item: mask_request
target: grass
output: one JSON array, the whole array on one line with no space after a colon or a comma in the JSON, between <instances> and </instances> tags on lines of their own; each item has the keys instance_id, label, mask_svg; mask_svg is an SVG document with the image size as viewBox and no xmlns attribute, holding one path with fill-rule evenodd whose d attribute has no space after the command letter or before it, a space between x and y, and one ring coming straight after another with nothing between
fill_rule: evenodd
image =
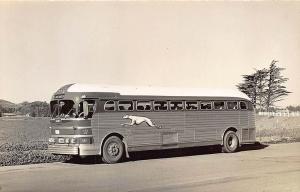
<instances>
[{"instance_id":1,"label":"grass","mask_svg":"<svg viewBox=\"0 0 300 192\"><path fill-rule=\"evenodd\" d=\"M46 152L48 145L47 141L50 135L49 126L49 118L7 119L0 118L0 166L20 165L24 164L45 163L63 161L69 159L69 156L57 155L50 154ZM300 117L270 117L257 116L256 119L257 137L257 141L270 143L299 141L300 135Z\"/></svg>"},{"instance_id":2,"label":"grass","mask_svg":"<svg viewBox=\"0 0 300 192\"><path fill-rule=\"evenodd\" d=\"M300 117L274 117L260 116L256 116L256 132L257 140L263 142L269 143L286 142L290 142L299 141L300 139Z\"/></svg>"},{"instance_id":3,"label":"grass","mask_svg":"<svg viewBox=\"0 0 300 192\"><path fill-rule=\"evenodd\" d=\"M61 161L65 161L69 156L55 155L46 152L48 146L47 142L50 135L48 127L49 127L49 118L43 118L13 119L5 119L1 118L0 121L0 166L19 165L26 164L41 163L45 163Z\"/></svg>"}]
</instances>

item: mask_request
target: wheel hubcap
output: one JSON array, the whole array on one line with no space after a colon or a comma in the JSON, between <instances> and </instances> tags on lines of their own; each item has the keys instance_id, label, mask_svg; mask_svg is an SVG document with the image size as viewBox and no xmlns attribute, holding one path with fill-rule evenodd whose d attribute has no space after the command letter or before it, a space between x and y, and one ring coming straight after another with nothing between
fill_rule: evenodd
<instances>
[{"instance_id":1,"label":"wheel hubcap","mask_svg":"<svg viewBox=\"0 0 300 192\"><path fill-rule=\"evenodd\" d=\"M231 136L230 136L228 140L228 144L230 148L235 148L237 144L237 139L235 137Z\"/></svg>"},{"instance_id":2,"label":"wheel hubcap","mask_svg":"<svg viewBox=\"0 0 300 192\"><path fill-rule=\"evenodd\" d=\"M120 150L119 146L117 146L119 145L115 143L111 143L108 147L108 152L110 156L114 156L114 157L118 155Z\"/></svg>"}]
</instances>

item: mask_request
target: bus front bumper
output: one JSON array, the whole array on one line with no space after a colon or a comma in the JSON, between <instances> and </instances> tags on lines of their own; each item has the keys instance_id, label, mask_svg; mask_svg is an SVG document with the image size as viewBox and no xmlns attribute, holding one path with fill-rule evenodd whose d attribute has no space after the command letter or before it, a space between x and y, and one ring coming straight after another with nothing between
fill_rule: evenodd
<instances>
[{"instance_id":1,"label":"bus front bumper","mask_svg":"<svg viewBox=\"0 0 300 192\"><path fill-rule=\"evenodd\" d=\"M57 154L76 155L84 156L88 155L98 155L99 153L99 149L96 148L95 145L89 144L71 145L65 144L52 144L48 145L48 152L53 154Z\"/></svg>"},{"instance_id":2,"label":"bus front bumper","mask_svg":"<svg viewBox=\"0 0 300 192\"><path fill-rule=\"evenodd\" d=\"M48 148L48 152L54 154L60 154L75 155L79 155L79 147L77 146L73 146L58 144L52 144L54 145L49 145Z\"/></svg>"}]
</instances>

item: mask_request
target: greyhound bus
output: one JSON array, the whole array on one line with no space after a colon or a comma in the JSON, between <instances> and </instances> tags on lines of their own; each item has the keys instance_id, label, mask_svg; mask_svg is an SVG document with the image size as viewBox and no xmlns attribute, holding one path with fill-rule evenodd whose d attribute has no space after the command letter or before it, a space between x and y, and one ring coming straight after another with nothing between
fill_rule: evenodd
<instances>
[{"instance_id":1,"label":"greyhound bus","mask_svg":"<svg viewBox=\"0 0 300 192\"><path fill-rule=\"evenodd\" d=\"M129 158L129 152L138 151L155 150L212 145L221 145L224 152L229 153L235 152L243 143L255 143L255 124L253 107L249 98L244 94L238 91L222 90L164 88L144 87L136 88L112 86L104 86L84 84L70 84L62 87L55 92L50 103L51 116L50 125L49 152L55 154L65 154L77 156L100 155L105 163L115 163L121 161L123 157Z\"/></svg>"}]
</instances>

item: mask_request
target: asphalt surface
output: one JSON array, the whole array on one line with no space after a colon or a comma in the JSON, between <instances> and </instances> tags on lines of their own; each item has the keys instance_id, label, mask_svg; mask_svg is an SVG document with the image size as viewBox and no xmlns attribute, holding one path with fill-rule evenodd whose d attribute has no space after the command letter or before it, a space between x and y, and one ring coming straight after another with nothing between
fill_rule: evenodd
<instances>
[{"instance_id":1,"label":"asphalt surface","mask_svg":"<svg viewBox=\"0 0 300 192\"><path fill-rule=\"evenodd\" d=\"M206 147L181 150L174 150L144 153L134 153L131 160L122 163L111 165L103 164L93 158L62 163L58 163L5 167L0 167L0 191L47 191L51 192L66 191L92 191L117 192L121 191L142 192L162 191L166 192L177 191L183 192L190 191L204 192L207 191L231 191L229 192L242 191L278 191L300 192L300 143L291 143L289 144L275 144L267 146L261 145L250 145L243 147L241 151L236 153L230 154L219 153L219 148L214 148Z\"/></svg>"}]
</instances>

